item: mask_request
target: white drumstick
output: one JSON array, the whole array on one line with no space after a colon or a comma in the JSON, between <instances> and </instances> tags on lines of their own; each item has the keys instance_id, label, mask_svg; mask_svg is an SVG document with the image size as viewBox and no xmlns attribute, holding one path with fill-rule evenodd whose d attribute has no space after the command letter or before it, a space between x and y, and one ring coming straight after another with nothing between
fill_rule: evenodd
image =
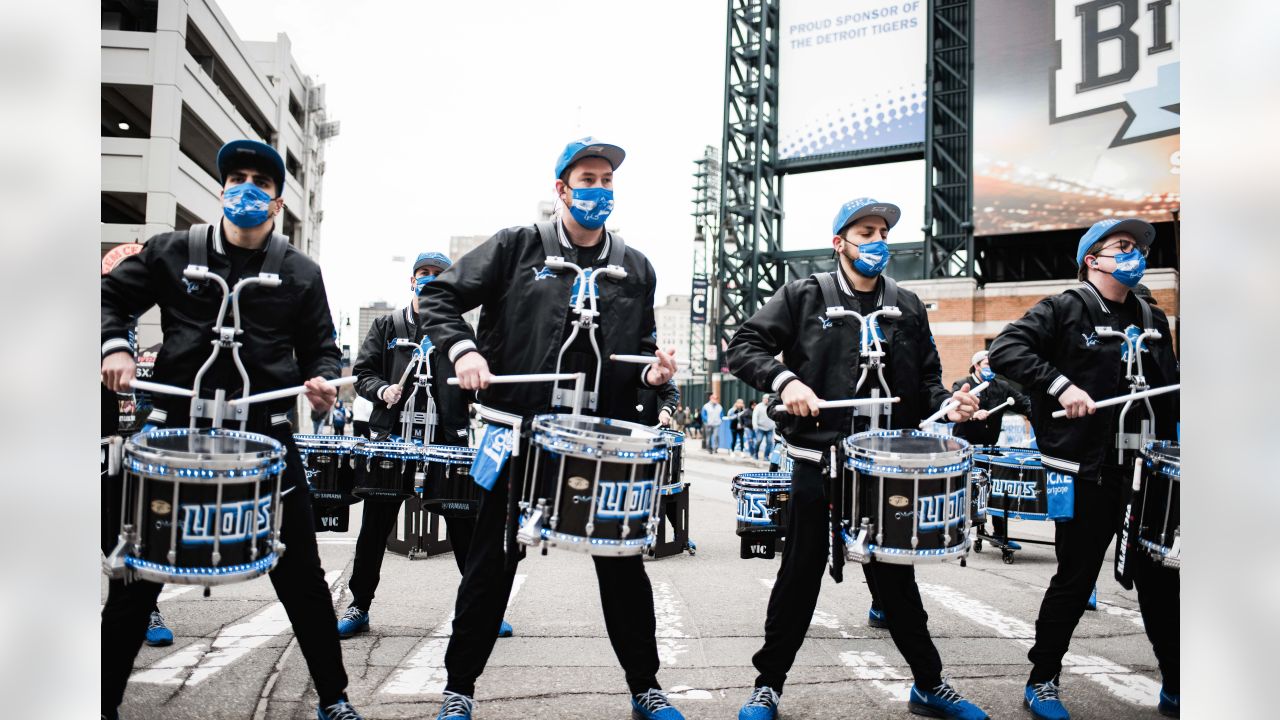
<instances>
[{"instance_id":1,"label":"white drumstick","mask_svg":"<svg viewBox=\"0 0 1280 720\"><path fill-rule=\"evenodd\" d=\"M308 390L304 384L296 387L275 390L256 394L233 400L229 402L232 407L291 397L303 394ZM353 375L336 379L329 379L324 382L330 386L336 388L353 384L357 381L358 377Z\"/></svg>"},{"instance_id":2,"label":"white drumstick","mask_svg":"<svg viewBox=\"0 0 1280 720\"><path fill-rule=\"evenodd\" d=\"M659 362L659 358L655 356L634 355L626 354L611 354L609 357L610 361L645 365L654 364ZM684 361L676 360L677 366L687 366L689 361Z\"/></svg>"},{"instance_id":3,"label":"white drumstick","mask_svg":"<svg viewBox=\"0 0 1280 720\"><path fill-rule=\"evenodd\" d=\"M1156 396L1179 390L1180 388L1180 383L1161 387L1099 401L1095 403L1095 408L1101 408L1124 403L1133 400ZM1066 416L1066 409L1055 411L1052 415L1053 418L1061 418Z\"/></svg>"},{"instance_id":4,"label":"white drumstick","mask_svg":"<svg viewBox=\"0 0 1280 720\"><path fill-rule=\"evenodd\" d=\"M923 428L944 416L960 404L954 400L947 400L939 410L920 423L918 427ZM989 386L989 381L985 381L980 384L969 391L971 395L977 395Z\"/></svg>"},{"instance_id":5,"label":"white drumstick","mask_svg":"<svg viewBox=\"0 0 1280 720\"><path fill-rule=\"evenodd\" d=\"M194 394L192 390L175 386L134 379L131 381L131 385L134 389L160 393L190 397Z\"/></svg>"},{"instance_id":6,"label":"white drumstick","mask_svg":"<svg viewBox=\"0 0 1280 720\"><path fill-rule=\"evenodd\" d=\"M574 380L582 373L545 373L541 374L530 374L496 375L490 377L489 384L504 384L549 382L565 380ZM448 385L460 385L459 379L455 377L447 380Z\"/></svg>"},{"instance_id":7,"label":"white drumstick","mask_svg":"<svg viewBox=\"0 0 1280 720\"><path fill-rule=\"evenodd\" d=\"M827 409L890 404L896 403L900 401L900 397L892 397L890 398L866 398L831 400L819 400L817 404L820 409ZM789 412L784 404L779 403L773 412Z\"/></svg>"}]
</instances>

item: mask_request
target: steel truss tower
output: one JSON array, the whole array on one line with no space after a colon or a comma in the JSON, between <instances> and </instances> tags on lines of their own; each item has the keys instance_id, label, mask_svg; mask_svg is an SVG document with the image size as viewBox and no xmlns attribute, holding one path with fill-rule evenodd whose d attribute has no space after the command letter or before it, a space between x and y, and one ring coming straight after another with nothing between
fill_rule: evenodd
<instances>
[{"instance_id":1,"label":"steel truss tower","mask_svg":"<svg viewBox=\"0 0 1280 720\"><path fill-rule=\"evenodd\" d=\"M695 381L706 382L709 370L705 354L708 337L708 324L715 324L714 300L717 289L711 278L716 276L714 267L708 267L708 241L718 238L720 206L720 152L716 147L706 146L703 157L695 161L694 210L691 214L695 219L694 253L692 276L694 283L704 282L708 293L707 304L707 322L689 324L690 371Z\"/></svg>"},{"instance_id":2,"label":"steel truss tower","mask_svg":"<svg viewBox=\"0 0 1280 720\"><path fill-rule=\"evenodd\" d=\"M972 277L974 268L972 169L973 63L973 9L971 0L928 0L927 118L925 150L926 186L924 274L926 278Z\"/></svg>"}]
</instances>

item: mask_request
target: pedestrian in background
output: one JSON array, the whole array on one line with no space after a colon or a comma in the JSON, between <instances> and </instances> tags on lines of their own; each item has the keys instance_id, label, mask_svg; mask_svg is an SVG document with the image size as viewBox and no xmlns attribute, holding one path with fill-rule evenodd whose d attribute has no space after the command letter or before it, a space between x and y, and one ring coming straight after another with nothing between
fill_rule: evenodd
<instances>
[{"instance_id":1,"label":"pedestrian in background","mask_svg":"<svg viewBox=\"0 0 1280 720\"><path fill-rule=\"evenodd\" d=\"M757 450L763 450L763 455L766 460L771 456L775 443L774 432L776 428L776 422L768 416L767 412L770 396L765 395L760 402L754 405L752 418L754 429L758 437ZM753 458L757 456L753 452Z\"/></svg>"}]
</instances>

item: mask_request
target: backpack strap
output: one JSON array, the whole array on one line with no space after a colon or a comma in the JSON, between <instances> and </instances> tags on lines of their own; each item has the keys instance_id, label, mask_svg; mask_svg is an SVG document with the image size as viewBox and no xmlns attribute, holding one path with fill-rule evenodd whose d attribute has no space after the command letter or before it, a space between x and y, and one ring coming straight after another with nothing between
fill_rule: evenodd
<instances>
[{"instance_id":1,"label":"backpack strap","mask_svg":"<svg viewBox=\"0 0 1280 720\"><path fill-rule=\"evenodd\" d=\"M1153 329L1153 317L1150 305L1142 296L1135 293L1134 296L1138 303L1140 311L1142 330L1148 330Z\"/></svg>"},{"instance_id":2,"label":"backpack strap","mask_svg":"<svg viewBox=\"0 0 1280 720\"><path fill-rule=\"evenodd\" d=\"M556 232L554 224L556 220L535 223L535 226L542 242L544 253L546 257L563 257L564 254L561 248Z\"/></svg>"},{"instance_id":3,"label":"backpack strap","mask_svg":"<svg viewBox=\"0 0 1280 720\"><path fill-rule=\"evenodd\" d=\"M413 336L409 333L407 321L405 316L407 308L399 308L392 312L393 326L397 338L413 340Z\"/></svg>"},{"instance_id":4,"label":"backpack strap","mask_svg":"<svg viewBox=\"0 0 1280 720\"><path fill-rule=\"evenodd\" d=\"M188 230L188 265L208 268L208 237L212 226L208 224L192 224Z\"/></svg>"},{"instance_id":5,"label":"backpack strap","mask_svg":"<svg viewBox=\"0 0 1280 720\"><path fill-rule=\"evenodd\" d=\"M269 240L264 261L260 271L261 275L279 275L283 260L290 243L288 237L276 231Z\"/></svg>"},{"instance_id":6,"label":"backpack strap","mask_svg":"<svg viewBox=\"0 0 1280 720\"><path fill-rule=\"evenodd\" d=\"M884 282L881 305L883 307L897 307L898 291L898 285L894 279L886 275L882 275Z\"/></svg>"},{"instance_id":7,"label":"backpack strap","mask_svg":"<svg viewBox=\"0 0 1280 720\"><path fill-rule=\"evenodd\" d=\"M624 239L619 235L609 232L610 244L610 250L607 262L609 266L623 267L626 247Z\"/></svg>"},{"instance_id":8,"label":"backpack strap","mask_svg":"<svg viewBox=\"0 0 1280 720\"><path fill-rule=\"evenodd\" d=\"M825 272L821 273L816 273L811 276L818 282L823 298L825 308L843 308L844 306L840 301L834 272Z\"/></svg>"},{"instance_id":9,"label":"backpack strap","mask_svg":"<svg viewBox=\"0 0 1280 720\"><path fill-rule=\"evenodd\" d=\"M1085 283L1069 288L1065 291L1076 295L1084 305L1088 313L1093 327L1110 327L1109 313L1095 289Z\"/></svg>"}]
</instances>

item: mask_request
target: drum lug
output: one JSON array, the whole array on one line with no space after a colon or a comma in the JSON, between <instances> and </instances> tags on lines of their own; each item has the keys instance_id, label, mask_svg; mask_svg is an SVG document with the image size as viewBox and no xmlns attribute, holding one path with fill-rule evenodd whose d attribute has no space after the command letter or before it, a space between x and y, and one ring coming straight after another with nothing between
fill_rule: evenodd
<instances>
[{"instance_id":1,"label":"drum lug","mask_svg":"<svg viewBox=\"0 0 1280 720\"><path fill-rule=\"evenodd\" d=\"M517 541L525 546L535 547L540 546L542 539L541 531L545 514L545 501L540 500L532 513L522 525L517 534Z\"/></svg>"},{"instance_id":2,"label":"drum lug","mask_svg":"<svg viewBox=\"0 0 1280 720\"><path fill-rule=\"evenodd\" d=\"M869 520L864 518L855 538L850 543L846 537L845 556L847 561L865 564L870 561L870 554L866 542L869 535Z\"/></svg>"}]
</instances>

